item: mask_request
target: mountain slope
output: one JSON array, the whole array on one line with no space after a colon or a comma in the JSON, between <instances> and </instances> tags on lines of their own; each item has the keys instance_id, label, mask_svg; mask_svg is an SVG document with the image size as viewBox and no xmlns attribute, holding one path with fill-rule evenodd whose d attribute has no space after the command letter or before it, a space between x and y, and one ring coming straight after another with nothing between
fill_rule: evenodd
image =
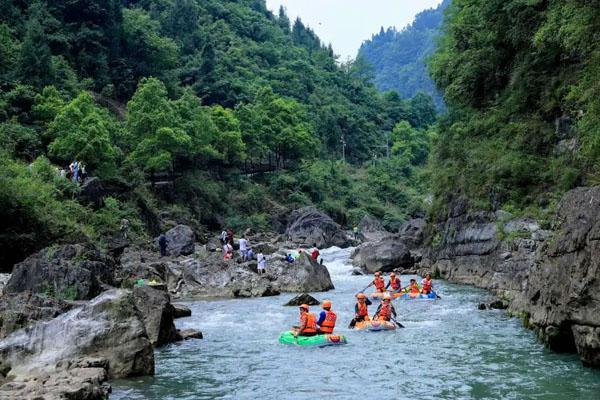
<instances>
[{"instance_id":1,"label":"mountain slope","mask_svg":"<svg viewBox=\"0 0 600 400\"><path fill-rule=\"evenodd\" d=\"M369 40L364 42L359 51L358 56L363 57L372 65L375 85L382 91L395 90L404 98L410 98L420 91L432 96L438 108L443 108L443 100L433 81L429 76L426 63L428 57L435 51L436 39L440 34L445 9L450 4L450 0L445 0L436 9L429 9L417 14L413 23L400 31L393 28L383 29Z\"/></svg>"}]
</instances>

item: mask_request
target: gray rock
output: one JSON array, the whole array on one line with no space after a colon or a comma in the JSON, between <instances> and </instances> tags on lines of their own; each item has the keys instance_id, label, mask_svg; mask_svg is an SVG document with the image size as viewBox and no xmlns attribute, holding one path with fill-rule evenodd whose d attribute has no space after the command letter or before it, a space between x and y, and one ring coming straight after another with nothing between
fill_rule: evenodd
<instances>
[{"instance_id":1,"label":"gray rock","mask_svg":"<svg viewBox=\"0 0 600 400\"><path fill-rule=\"evenodd\" d=\"M360 268L369 273L373 273L377 271L386 272L390 272L400 268L404 269L413 267L414 261L408 248L396 237L391 237L378 242L368 242L359 246L353 256L353 265Z\"/></svg>"},{"instance_id":2,"label":"gray rock","mask_svg":"<svg viewBox=\"0 0 600 400\"><path fill-rule=\"evenodd\" d=\"M142 286L135 286L133 290L135 305L141 314L148 337L152 344L157 347L167 344L176 340L176 329L174 323L175 310L171 304L169 295L166 291L162 291L147 285Z\"/></svg>"},{"instance_id":3,"label":"gray rock","mask_svg":"<svg viewBox=\"0 0 600 400\"><path fill-rule=\"evenodd\" d=\"M356 276L360 276L365 275L364 271L359 267L354 267L352 270L351 275Z\"/></svg>"},{"instance_id":4,"label":"gray rock","mask_svg":"<svg viewBox=\"0 0 600 400\"><path fill-rule=\"evenodd\" d=\"M179 330L177 331L178 339L180 340L199 339L203 339L203 333L195 329L182 329L184 330Z\"/></svg>"},{"instance_id":5,"label":"gray rock","mask_svg":"<svg viewBox=\"0 0 600 400\"><path fill-rule=\"evenodd\" d=\"M32 293L28 291L4 296L0 298L0 338L4 338L13 332L26 327L31 324L37 322L50 320L70 310L72 306L61 300Z\"/></svg>"},{"instance_id":6,"label":"gray rock","mask_svg":"<svg viewBox=\"0 0 600 400\"><path fill-rule=\"evenodd\" d=\"M489 304L489 308L492 309L507 309L508 307L509 306L502 301L500 300L495 300Z\"/></svg>"},{"instance_id":7,"label":"gray rock","mask_svg":"<svg viewBox=\"0 0 600 400\"><path fill-rule=\"evenodd\" d=\"M39 322L27 328L14 332L0 342L0 365L4 370L8 370L8 377L17 380L24 377L55 372L59 363L66 363L88 357L106 360L108 377L113 378L146 375L152 375L154 371L154 357L152 345L148 339L144 325L138 314L131 291L114 289L104 293L83 306L72 310L49 321Z\"/></svg>"},{"instance_id":8,"label":"gray rock","mask_svg":"<svg viewBox=\"0 0 600 400\"><path fill-rule=\"evenodd\" d=\"M486 304L484 303L480 303L478 306L478 310L486 310L487 308Z\"/></svg>"},{"instance_id":9,"label":"gray rock","mask_svg":"<svg viewBox=\"0 0 600 400\"><path fill-rule=\"evenodd\" d=\"M179 304L172 304L174 311L174 318L176 319L181 318L188 317L192 315L192 313L191 309L186 306Z\"/></svg>"},{"instance_id":10,"label":"gray rock","mask_svg":"<svg viewBox=\"0 0 600 400\"><path fill-rule=\"evenodd\" d=\"M15 265L13 272L4 289L5 293L19 293L27 290L48 295L48 296L73 300L85 300L93 298L103 291L103 284L112 285L115 266L113 259L92 245L78 245L53 246L46 248L31 256L22 262Z\"/></svg>"},{"instance_id":11,"label":"gray rock","mask_svg":"<svg viewBox=\"0 0 600 400\"><path fill-rule=\"evenodd\" d=\"M361 220L358 226L359 230L363 233L368 232L381 232L386 230L380 220L377 219L370 215L365 215Z\"/></svg>"},{"instance_id":12,"label":"gray rock","mask_svg":"<svg viewBox=\"0 0 600 400\"><path fill-rule=\"evenodd\" d=\"M104 204L104 198L108 195L102 184L99 178L95 177L89 177L80 187L79 200L85 205L92 205L95 209L101 208Z\"/></svg>"},{"instance_id":13,"label":"gray rock","mask_svg":"<svg viewBox=\"0 0 600 400\"><path fill-rule=\"evenodd\" d=\"M423 243L425 236L425 228L427 224L425 218L413 218L405 223L400 227L399 234L401 241L411 250L419 248Z\"/></svg>"},{"instance_id":14,"label":"gray rock","mask_svg":"<svg viewBox=\"0 0 600 400\"><path fill-rule=\"evenodd\" d=\"M195 249L195 235L192 229L186 225L178 225L166 232L167 244L167 253L172 256L189 255L194 253Z\"/></svg>"},{"instance_id":15,"label":"gray rock","mask_svg":"<svg viewBox=\"0 0 600 400\"><path fill-rule=\"evenodd\" d=\"M572 328L575 344L581 360L585 366L589 366L596 367L600 366L600 327L596 326L578 325L573 325Z\"/></svg>"},{"instance_id":16,"label":"gray rock","mask_svg":"<svg viewBox=\"0 0 600 400\"><path fill-rule=\"evenodd\" d=\"M298 306L302 304L313 305L319 305L320 303L318 300L308 294L304 293L299 295L298 295L288 301L284 306Z\"/></svg>"},{"instance_id":17,"label":"gray rock","mask_svg":"<svg viewBox=\"0 0 600 400\"><path fill-rule=\"evenodd\" d=\"M305 207L292 212L290 216L287 228L285 233L293 242L309 246L316 244L319 248L335 246L342 247L347 247L350 243L345 233L338 224L333 221L330 217L311 207Z\"/></svg>"}]
</instances>

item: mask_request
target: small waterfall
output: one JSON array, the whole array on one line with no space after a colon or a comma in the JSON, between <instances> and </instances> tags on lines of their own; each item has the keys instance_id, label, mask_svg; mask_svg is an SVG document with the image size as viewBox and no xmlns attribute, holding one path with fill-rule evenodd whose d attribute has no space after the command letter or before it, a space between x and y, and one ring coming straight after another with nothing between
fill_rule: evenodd
<instances>
[{"instance_id":1,"label":"small waterfall","mask_svg":"<svg viewBox=\"0 0 600 400\"><path fill-rule=\"evenodd\" d=\"M347 248L343 249L338 247L331 247L321 251L321 256L322 256L324 265L328 268L331 276L337 280L350 277L353 267L351 263L350 256L355 248Z\"/></svg>"}]
</instances>

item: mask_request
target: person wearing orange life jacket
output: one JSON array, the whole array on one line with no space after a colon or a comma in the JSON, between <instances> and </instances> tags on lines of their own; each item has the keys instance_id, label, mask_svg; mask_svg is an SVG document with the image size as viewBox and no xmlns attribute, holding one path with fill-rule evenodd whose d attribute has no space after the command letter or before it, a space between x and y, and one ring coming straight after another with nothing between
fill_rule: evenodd
<instances>
[{"instance_id":1,"label":"person wearing orange life jacket","mask_svg":"<svg viewBox=\"0 0 600 400\"><path fill-rule=\"evenodd\" d=\"M375 314L375 320L386 321L390 321L393 315L396 319L397 315L395 308L391 303L391 297L389 294L384 296L382 303L379 306Z\"/></svg>"},{"instance_id":2,"label":"person wearing orange life jacket","mask_svg":"<svg viewBox=\"0 0 600 400\"><path fill-rule=\"evenodd\" d=\"M313 336L317 335L317 329L316 318L314 314L309 312L309 307L306 303L299 306L300 312L300 326L293 329L294 333L294 336Z\"/></svg>"},{"instance_id":3,"label":"person wearing orange life jacket","mask_svg":"<svg viewBox=\"0 0 600 400\"><path fill-rule=\"evenodd\" d=\"M375 272L375 276L373 281L367 286L367 288L374 285L376 289L376 291L381 293L385 292L385 282L383 278L381 277L381 273L379 272Z\"/></svg>"},{"instance_id":4,"label":"person wearing orange life jacket","mask_svg":"<svg viewBox=\"0 0 600 400\"><path fill-rule=\"evenodd\" d=\"M433 290L433 284L430 273L427 273L425 277L421 282L422 292L424 294L429 294L434 291Z\"/></svg>"},{"instance_id":5,"label":"person wearing orange life jacket","mask_svg":"<svg viewBox=\"0 0 600 400\"><path fill-rule=\"evenodd\" d=\"M385 288L386 289L390 288L392 292L399 292L402 288L401 286L401 282L399 278L396 278L395 273L392 272L389 276L389 280Z\"/></svg>"},{"instance_id":6,"label":"person wearing orange life jacket","mask_svg":"<svg viewBox=\"0 0 600 400\"><path fill-rule=\"evenodd\" d=\"M350 323L349 327L353 329L357 322L370 321L368 310L368 305L372 304L370 300L363 293L359 293L356 297L357 297L357 302L355 305L355 315Z\"/></svg>"},{"instance_id":7,"label":"person wearing orange life jacket","mask_svg":"<svg viewBox=\"0 0 600 400\"><path fill-rule=\"evenodd\" d=\"M418 296L421 292L421 290L417 283L416 279L410 279L410 281L409 286L405 287L404 290L411 298Z\"/></svg>"},{"instance_id":8,"label":"person wearing orange life jacket","mask_svg":"<svg viewBox=\"0 0 600 400\"><path fill-rule=\"evenodd\" d=\"M324 300L322 306L323 310L320 312L319 317L317 321L318 329L319 334L332 334L335 327L337 317L335 313L331 309L332 304L330 300Z\"/></svg>"}]
</instances>

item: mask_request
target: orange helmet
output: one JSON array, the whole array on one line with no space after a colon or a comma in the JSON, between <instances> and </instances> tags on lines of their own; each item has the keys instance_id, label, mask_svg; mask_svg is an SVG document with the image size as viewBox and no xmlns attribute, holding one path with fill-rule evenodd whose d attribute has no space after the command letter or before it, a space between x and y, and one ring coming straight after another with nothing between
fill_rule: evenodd
<instances>
[{"instance_id":1,"label":"orange helmet","mask_svg":"<svg viewBox=\"0 0 600 400\"><path fill-rule=\"evenodd\" d=\"M386 300L391 300L391 297L389 293L385 293L383 297L384 302Z\"/></svg>"},{"instance_id":2,"label":"orange helmet","mask_svg":"<svg viewBox=\"0 0 600 400\"><path fill-rule=\"evenodd\" d=\"M322 304L322 307L325 308L331 308L332 304L333 303L329 300L324 300Z\"/></svg>"},{"instance_id":3,"label":"orange helmet","mask_svg":"<svg viewBox=\"0 0 600 400\"><path fill-rule=\"evenodd\" d=\"M299 308L304 309L308 311L309 309L309 305L305 304L301 304L299 307Z\"/></svg>"},{"instance_id":4,"label":"orange helmet","mask_svg":"<svg viewBox=\"0 0 600 400\"><path fill-rule=\"evenodd\" d=\"M364 293L360 293L355 296L359 299L366 299L366 297Z\"/></svg>"}]
</instances>

